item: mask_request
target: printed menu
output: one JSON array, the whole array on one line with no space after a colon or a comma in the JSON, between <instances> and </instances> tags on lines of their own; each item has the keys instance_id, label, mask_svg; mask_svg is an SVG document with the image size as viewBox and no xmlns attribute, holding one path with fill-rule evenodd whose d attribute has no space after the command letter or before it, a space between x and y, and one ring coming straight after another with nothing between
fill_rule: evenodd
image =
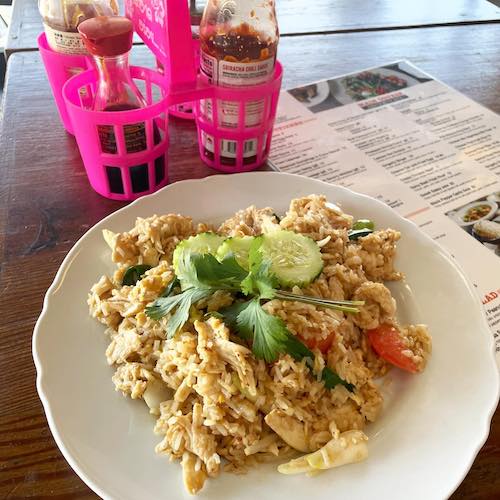
<instances>
[{"instance_id":1,"label":"printed menu","mask_svg":"<svg viewBox=\"0 0 500 500\"><path fill-rule=\"evenodd\" d=\"M406 61L399 61L384 66L313 83L281 92L269 163L277 170L309 176L341 185L384 201L403 216L411 220L452 254L472 281L482 301L495 340L497 361L500 367L500 116L430 76Z\"/></svg>"}]
</instances>

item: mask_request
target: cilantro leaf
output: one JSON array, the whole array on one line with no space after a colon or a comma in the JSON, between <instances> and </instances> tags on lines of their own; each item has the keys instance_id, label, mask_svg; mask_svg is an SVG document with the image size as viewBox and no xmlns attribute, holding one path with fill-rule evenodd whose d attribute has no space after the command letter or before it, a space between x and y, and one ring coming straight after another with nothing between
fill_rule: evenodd
<instances>
[{"instance_id":1,"label":"cilantro leaf","mask_svg":"<svg viewBox=\"0 0 500 500\"><path fill-rule=\"evenodd\" d=\"M235 302L230 306L224 308L219 311L223 318L226 325L232 330L238 333L239 336L247 340L253 340L253 332L251 336L246 336L247 332L243 332L239 330L237 320L239 314L250 305L250 301L245 302Z\"/></svg>"},{"instance_id":2,"label":"cilantro leaf","mask_svg":"<svg viewBox=\"0 0 500 500\"><path fill-rule=\"evenodd\" d=\"M263 240L261 236L255 238L250 247L249 252L249 267L250 271L245 279L241 283L241 290L247 295L257 295L262 299L271 299L275 297L278 280L272 273L270 269L271 262L264 259L260 249Z\"/></svg>"},{"instance_id":3,"label":"cilantro leaf","mask_svg":"<svg viewBox=\"0 0 500 500\"><path fill-rule=\"evenodd\" d=\"M219 289L239 290L241 282L247 276L247 272L238 264L234 255L232 254L227 255L222 261L217 260L212 254L192 254L190 257L196 273L196 278L199 285L204 286L215 287Z\"/></svg>"},{"instance_id":4,"label":"cilantro leaf","mask_svg":"<svg viewBox=\"0 0 500 500\"><path fill-rule=\"evenodd\" d=\"M160 297L169 297L173 292L175 287L179 286L180 282L176 276L167 286L159 296Z\"/></svg>"},{"instance_id":5,"label":"cilantro leaf","mask_svg":"<svg viewBox=\"0 0 500 500\"><path fill-rule=\"evenodd\" d=\"M151 269L151 265L142 264L129 267L124 274L122 280L122 285L134 285L141 279L145 272Z\"/></svg>"},{"instance_id":6,"label":"cilantro leaf","mask_svg":"<svg viewBox=\"0 0 500 500\"><path fill-rule=\"evenodd\" d=\"M294 359L299 360L306 358L306 363L311 370L313 370L314 353L310 350L291 333L287 343L287 351ZM344 385L351 393L355 389L353 385L346 382L337 374L327 367L322 370L321 376L325 386L327 389L331 389L340 384Z\"/></svg>"},{"instance_id":7,"label":"cilantro leaf","mask_svg":"<svg viewBox=\"0 0 500 500\"><path fill-rule=\"evenodd\" d=\"M167 338L172 338L177 332L186 323L189 318L190 307L200 300L209 296L214 293L215 289L205 288L201 289L191 288L178 295L182 297L182 299L178 304L178 306L175 312L168 321L167 328Z\"/></svg>"},{"instance_id":8,"label":"cilantro leaf","mask_svg":"<svg viewBox=\"0 0 500 500\"><path fill-rule=\"evenodd\" d=\"M195 287L200 288L213 287L218 289L235 290L239 290L241 281L247 276L247 273L237 262L233 254L229 254L220 262L213 254L202 254L185 251L178 254L175 264L180 273L179 277L183 290Z\"/></svg>"},{"instance_id":9,"label":"cilantro leaf","mask_svg":"<svg viewBox=\"0 0 500 500\"><path fill-rule=\"evenodd\" d=\"M147 316L155 320L158 320L168 314L172 310L179 305L183 298L183 293L167 297L160 297L155 300L150 306L146 307L145 311Z\"/></svg>"},{"instance_id":10,"label":"cilantro leaf","mask_svg":"<svg viewBox=\"0 0 500 500\"><path fill-rule=\"evenodd\" d=\"M276 360L281 352L285 351L288 338L289 332L284 322L279 318L271 315L263 310L258 299L254 298L240 311L237 317L237 324L239 332L246 338L253 338L252 350L255 356L268 362L272 362Z\"/></svg>"},{"instance_id":11,"label":"cilantro leaf","mask_svg":"<svg viewBox=\"0 0 500 500\"><path fill-rule=\"evenodd\" d=\"M325 367L322 372L322 379L326 388L329 389L335 388L334 387L339 384L344 385L352 393L354 389L354 385L347 382L341 378L338 374L334 372L329 368Z\"/></svg>"},{"instance_id":12,"label":"cilantro leaf","mask_svg":"<svg viewBox=\"0 0 500 500\"><path fill-rule=\"evenodd\" d=\"M299 361L305 358L309 358L311 361L314 360L314 356L313 352L304 345L297 337L290 333L289 332L289 337L286 344L286 350L294 359Z\"/></svg>"},{"instance_id":13,"label":"cilantro leaf","mask_svg":"<svg viewBox=\"0 0 500 500\"><path fill-rule=\"evenodd\" d=\"M285 324L281 319L271 315L263 310L258 299L254 298L246 302L237 302L220 311L226 325L233 330L237 331L238 335L244 339L253 341L252 350L256 357L271 362L275 361L281 353L288 353L298 362L306 357L306 364L313 371L314 354L295 336L288 330ZM351 393L355 386L345 381L329 368L325 366L321 375L326 388L331 389L340 384L344 385Z\"/></svg>"},{"instance_id":14,"label":"cilantro leaf","mask_svg":"<svg viewBox=\"0 0 500 500\"><path fill-rule=\"evenodd\" d=\"M199 286L200 284L198 280L195 267L191 257L192 257L192 252L185 250L178 244L174 252L173 263L176 275L180 282L182 291L190 288Z\"/></svg>"},{"instance_id":15,"label":"cilantro leaf","mask_svg":"<svg viewBox=\"0 0 500 500\"><path fill-rule=\"evenodd\" d=\"M209 296L215 292L215 289L209 288L189 288L180 294L167 297L159 297L151 305L146 308L146 315L153 319L158 320L177 308L175 312L168 321L167 328L167 338L173 337L178 330L186 323L189 317L189 311L191 306L200 300Z\"/></svg>"}]
</instances>

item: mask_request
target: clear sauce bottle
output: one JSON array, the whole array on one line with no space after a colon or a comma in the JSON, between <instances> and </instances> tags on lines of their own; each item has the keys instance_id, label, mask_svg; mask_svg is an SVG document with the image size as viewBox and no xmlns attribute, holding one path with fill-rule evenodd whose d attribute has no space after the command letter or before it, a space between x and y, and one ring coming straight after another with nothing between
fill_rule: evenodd
<instances>
[{"instance_id":1,"label":"clear sauce bottle","mask_svg":"<svg viewBox=\"0 0 500 500\"><path fill-rule=\"evenodd\" d=\"M250 87L270 81L274 72L279 36L274 0L208 0L205 8L200 26L200 69L211 84L228 87ZM238 103L223 101L218 104L219 125L226 128L236 128L238 123ZM246 104L245 127L257 126L261 121L264 108L264 101L253 101ZM234 166L236 160L236 142L223 139L220 144L221 163ZM257 139L250 139L245 142L243 149L243 164L256 162L257 146ZM205 155L211 160L214 156L214 139L206 134L201 134ZM210 119L212 114L210 101L202 101L202 112Z\"/></svg>"},{"instance_id":2,"label":"clear sauce bottle","mask_svg":"<svg viewBox=\"0 0 500 500\"><path fill-rule=\"evenodd\" d=\"M127 18L118 16L114 17L108 17L98 16L81 23L78 29L87 50L93 57L98 75L98 81L93 106L94 111L105 111L112 112L132 110L146 107L146 101L135 84L131 76L129 66L129 53L132 47L133 29L132 22ZM126 153L136 153L147 149L146 127L144 121L134 124L124 125L124 133ZM143 164L130 167L132 189L135 194L149 190L148 164ZM98 125L98 132L102 153L118 154L117 143L113 125ZM106 169L111 192L121 194L125 192L119 167L107 166ZM154 184L158 184L165 178L165 164L164 157L160 156L155 161L155 175ZM154 144L158 144L161 138L160 131L153 123Z\"/></svg>"}]
</instances>

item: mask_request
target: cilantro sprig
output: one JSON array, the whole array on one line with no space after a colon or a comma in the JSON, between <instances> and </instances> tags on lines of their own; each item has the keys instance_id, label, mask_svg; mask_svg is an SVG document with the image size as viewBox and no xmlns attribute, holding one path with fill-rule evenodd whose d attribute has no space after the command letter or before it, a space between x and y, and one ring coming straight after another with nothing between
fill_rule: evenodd
<instances>
[{"instance_id":1,"label":"cilantro sprig","mask_svg":"<svg viewBox=\"0 0 500 500\"><path fill-rule=\"evenodd\" d=\"M276 361L280 353L288 353L298 361L305 359L308 367L313 371L314 353L292 334L281 319L266 312L261 306L258 297L245 302L237 302L223 310L219 313L229 327L236 331L241 338L252 341L252 349L255 356L268 362ZM325 367L320 374L326 388L330 389L339 384L344 385L349 391L353 391L354 386L345 381L329 368Z\"/></svg>"},{"instance_id":2,"label":"cilantro sprig","mask_svg":"<svg viewBox=\"0 0 500 500\"><path fill-rule=\"evenodd\" d=\"M271 271L269 262L265 260L260 249L263 237L256 237L252 243L249 253L249 272L242 268L231 253L220 261L212 254L201 254L185 251L179 258L178 266L180 270L177 277L153 303L146 308L146 315L157 320L171 313L167 326L167 337L172 338L188 320L190 308L198 302L209 297L218 290L223 290L249 297L247 301L237 301L219 312L228 326L243 339L250 342L255 356L269 363L277 360L280 354L287 353L297 360L305 359L308 367L313 370L314 353L289 331L283 320L266 312L262 307L262 302L276 298L283 300L296 301L330 308L349 313L356 313L362 301L335 301L300 295L278 289L278 281ZM332 388L339 384L343 385L349 390L353 390L353 386L345 381L329 368L324 368L321 374L325 387ZM179 284L182 292L173 296L174 290Z\"/></svg>"},{"instance_id":3,"label":"cilantro sprig","mask_svg":"<svg viewBox=\"0 0 500 500\"><path fill-rule=\"evenodd\" d=\"M176 309L167 324L167 338L172 338L175 334L188 320L191 306L208 297L218 290L224 290L237 291L241 282L247 273L237 263L234 256L230 255L220 262L210 254L187 254L182 256L183 274L182 280L177 278L170 284L162 295L146 308L146 314L153 319L160 319ZM180 294L170 295L178 282L184 290Z\"/></svg>"},{"instance_id":4,"label":"cilantro sprig","mask_svg":"<svg viewBox=\"0 0 500 500\"><path fill-rule=\"evenodd\" d=\"M138 265L130 266L125 272L122 279L122 285L127 285L132 286L136 284L142 277L151 267L150 265L140 264Z\"/></svg>"}]
</instances>

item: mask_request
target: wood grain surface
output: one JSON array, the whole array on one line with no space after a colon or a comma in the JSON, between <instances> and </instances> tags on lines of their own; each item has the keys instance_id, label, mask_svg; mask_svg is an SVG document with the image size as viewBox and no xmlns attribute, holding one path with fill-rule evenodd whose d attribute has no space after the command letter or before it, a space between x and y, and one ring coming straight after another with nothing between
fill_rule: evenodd
<instances>
[{"instance_id":1,"label":"wood grain surface","mask_svg":"<svg viewBox=\"0 0 500 500\"><path fill-rule=\"evenodd\" d=\"M276 0L278 20L281 34L286 35L373 29L377 29L457 23L500 22L500 9L486 0L422 0L416 1L376 0ZM37 0L13 0L13 17L6 44L6 56L17 51L35 49L37 36L43 29L40 15L38 11ZM197 1L192 11L199 20L205 1ZM123 6L123 0L118 3Z\"/></svg>"},{"instance_id":2,"label":"wood grain surface","mask_svg":"<svg viewBox=\"0 0 500 500\"><path fill-rule=\"evenodd\" d=\"M97 498L70 469L58 450L48 428L35 388L35 371L31 355L31 337L34 324L41 310L43 297L65 255L79 237L94 224L124 204L101 198L90 188L74 139L62 130L38 52L19 52L10 56L3 105L3 118L0 141L0 250L2 257L0 275L1 304L0 343L0 498L16 499L27 498ZM497 25L479 25L283 38L280 49L280 57L285 67L285 86L291 86L404 58L493 110L500 111L500 42ZM500 499L500 419L498 410L493 420L491 434L464 481L452 498L457 499ZM172 119L169 164L171 180L202 177L214 173L201 162L197 153L194 124ZM138 45L134 50L134 61L146 65L152 61L145 48Z\"/></svg>"}]
</instances>

